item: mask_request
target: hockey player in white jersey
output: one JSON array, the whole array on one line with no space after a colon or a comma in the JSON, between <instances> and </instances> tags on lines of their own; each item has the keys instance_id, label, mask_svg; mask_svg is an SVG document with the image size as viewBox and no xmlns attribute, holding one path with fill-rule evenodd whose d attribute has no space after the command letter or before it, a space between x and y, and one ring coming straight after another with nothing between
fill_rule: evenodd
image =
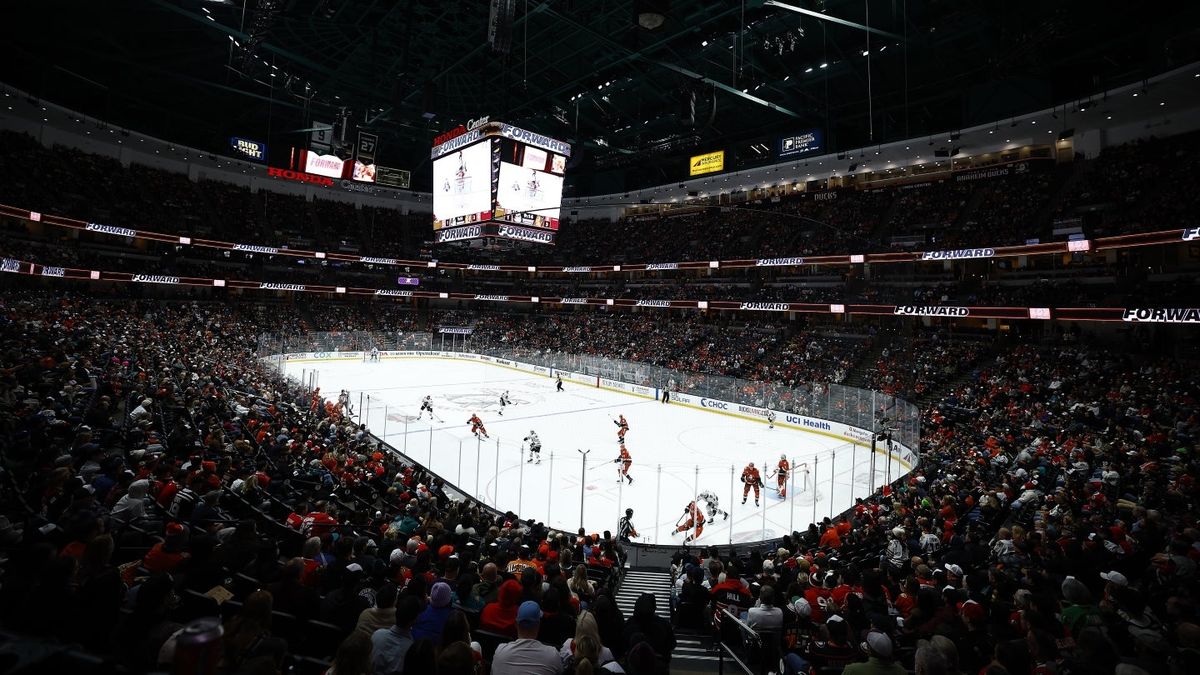
<instances>
[{"instance_id":1,"label":"hockey player in white jersey","mask_svg":"<svg viewBox=\"0 0 1200 675\"><path fill-rule=\"evenodd\" d=\"M705 503L708 516L711 520L715 520L716 514L723 514L723 519L727 520L729 516L728 512L724 511L719 508L719 499L712 491L704 491L697 497L697 501L702 501Z\"/></svg>"},{"instance_id":2,"label":"hockey player in white jersey","mask_svg":"<svg viewBox=\"0 0 1200 675\"><path fill-rule=\"evenodd\" d=\"M429 413L431 419L435 418L432 405L432 400L431 396L427 395L422 400L420 409L418 419L422 419L423 415L427 412Z\"/></svg>"},{"instance_id":3,"label":"hockey player in white jersey","mask_svg":"<svg viewBox=\"0 0 1200 675\"><path fill-rule=\"evenodd\" d=\"M530 443L530 455L527 462L534 462L536 465L541 463L540 455L541 449L541 443L535 431L531 430L529 435L522 440Z\"/></svg>"},{"instance_id":4,"label":"hockey player in white jersey","mask_svg":"<svg viewBox=\"0 0 1200 675\"><path fill-rule=\"evenodd\" d=\"M500 409L498 414L502 416L506 406L511 404L511 401L509 397L509 393L507 390L500 396L499 401Z\"/></svg>"}]
</instances>

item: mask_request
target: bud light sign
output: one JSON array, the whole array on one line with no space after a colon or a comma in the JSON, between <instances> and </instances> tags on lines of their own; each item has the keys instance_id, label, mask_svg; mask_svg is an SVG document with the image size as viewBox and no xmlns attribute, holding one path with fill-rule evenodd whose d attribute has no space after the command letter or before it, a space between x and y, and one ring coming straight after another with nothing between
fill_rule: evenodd
<instances>
[{"instance_id":1,"label":"bud light sign","mask_svg":"<svg viewBox=\"0 0 1200 675\"><path fill-rule=\"evenodd\" d=\"M267 158L267 146L263 143L256 141L235 136L230 138L231 147L239 154L252 160L265 162Z\"/></svg>"}]
</instances>

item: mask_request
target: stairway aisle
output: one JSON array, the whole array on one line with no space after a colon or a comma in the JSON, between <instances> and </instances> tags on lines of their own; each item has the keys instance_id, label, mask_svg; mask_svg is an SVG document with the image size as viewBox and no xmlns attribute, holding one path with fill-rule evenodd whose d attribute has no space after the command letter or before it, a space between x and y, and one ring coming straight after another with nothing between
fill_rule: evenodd
<instances>
[{"instance_id":1,"label":"stairway aisle","mask_svg":"<svg viewBox=\"0 0 1200 675\"><path fill-rule=\"evenodd\" d=\"M631 618L638 598L644 593L653 593L656 597L656 614L670 621L670 600L671 594L670 575L667 571L635 570L628 570L616 591L615 600L626 619ZM705 647L700 635L676 630L677 646L672 654L671 669L673 673L700 672L716 672L717 657Z\"/></svg>"}]
</instances>

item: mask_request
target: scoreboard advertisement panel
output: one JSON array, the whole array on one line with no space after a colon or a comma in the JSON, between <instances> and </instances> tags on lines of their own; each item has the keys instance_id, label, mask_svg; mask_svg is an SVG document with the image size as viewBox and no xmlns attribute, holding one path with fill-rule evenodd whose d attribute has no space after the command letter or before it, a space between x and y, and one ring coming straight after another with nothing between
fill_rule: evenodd
<instances>
[{"instance_id":1,"label":"scoreboard advertisement panel","mask_svg":"<svg viewBox=\"0 0 1200 675\"><path fill-rule=\"evenodd\" d=\"M571 146L560 141L499 122L484 119L436 138L442 142L433 147L434 229L438 243L468 241L476 239L496 239L553 244L559 227L564 175Z\"/></svg>"},{"instance_id":2,"label":"scoreboard advertisement panel","mask_svg":"<svg viewBox=\"0 0 1200 675\"><path fill-rule=\"evenodd\" d=\"M491 140L485 140L448 153L433 161L433 194L434 230L480 222L491 218L492 191L491 178Z\"/></svg>"}]
</instances>

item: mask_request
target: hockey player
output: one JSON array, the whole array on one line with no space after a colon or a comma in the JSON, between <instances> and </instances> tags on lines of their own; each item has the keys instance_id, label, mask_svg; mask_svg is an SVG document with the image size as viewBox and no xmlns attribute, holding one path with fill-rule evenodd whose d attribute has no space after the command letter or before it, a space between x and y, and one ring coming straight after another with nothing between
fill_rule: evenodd
<instances>
[{"instance_id":1,"label":"hockey player","mask_svg":"<svg viewBox=\"0 0 1200 675\"><path fill-rule=\"evenodd\" d=\"M773 411L767 410L766 418L769 424L769 429L774 429L774 423L776 416Z\"/></svg>"},{"instance_id":2,"label":"hockey player","mask_svg":"<svg viewBox=\"0 0 1200 675\"><path fill-rule=\"evenodd\" d=\"M477 414L473 414L467 423L471 426L471 431L476 437L491 438L487 433L482 421Z\"/></svg>"},{"instance_id":3,"label":"hockey player","mask_svg":"<svg viewBox=\"0 0 1200 675\"><path fill-rule=\"evenodd\" d=\"M630 543L632 539L640 536L633 525L631 521L634 512L632 508L627 508L624 517L620 519L618 526L618 537L621 542Z\"/></svg>"},{"instance_id":4,"label":"hockey player","mask_svg":"<svg viewBox=\"0 0 1200 675\"><path fill-rule=\"evenodd\" d=\"M705 503L707 513L709 519L715 520L717 514L722 514L725 521L729 516L728 512L719 509L719 499L712 491L703 491L696 499Z\"/></svg>"},{"instance_id":5,"label":"hockey player","mask_svg":"<svg viewBox=\"0 0 1200 675\"><path fill-rule=\"evenodd\" d=\"M556 374L556 392L560 392L564 391L564 387L562 379L560 374Z\"/></svg>"},{"instance_id":6,"label":"hockey player","mask_svg":"<svg viewBox=\"0 0 1200 675\"><path fill-rule=\"evenodd\" d=\"M370 352L370 356L369 360L373 362L378 362L380 359L380 355L379 350L377 346L372 346Z\"/></svg>"},{"instance_id":7,"label":"hockey player","mask_svg":"<svg viewBox=\"0 0 1200 675\"><path fill-rule=\"evenodd\" d=\"M499 415L502 416L504 411L504 408L511 403L509 397L509 393L507 390L499 397L499 404L500 406Z\"/></svg>"},{"instance_id":8,"label":"hockey player","mask_svg":"<svg viewBox=\"0 0 1200 675\"><path fill-rule=\"evenodd\" d=\"M749 491L753 488L755 497L755 502L756 506L760 506L760 499L761 477L758 469L755 467L753 461L747 465L741 476L741 481L744 484L742 505L746 503Z\"/></svg>"},{"instance_id":9,"label":"hockey player","mask_svg":"<svg viewBox=\"0 0 1200 675\"><path fill-rule=\"evenodd\" d=\"M786 456L781 454L775 474L777 481L779 498L784 499L787 497L787 482L790 472L790 464Z\"/></svg>"},{"instance_id":10,"label":"hockey player","mask_svg":"<svg viewBox=\"0 0 1200 675\"><path fill-rule=\"evenodd\" d=\"M540 458L541 444L539 439L535 431L531 430L529 435L522 440L526 441L530 443L530 456L527 462L534 462L536 457L536 464L540 464L541 460Z\"/></svg>"},{"instance_id":11,"label":"hockey player","mask_svg":"<svg viewBox=\"0 0 1200 675\"><path fill-rule=\"evenodd\" d=\"M623 467L618 469L618 482L625 478L632 485L632 477L627 474L632 463L631 456L623 442L620 446L620 456L613 463L623 463Z\"/></svg>"},{"instance_id":12,"label":"hockey player","mask_svg":"<svg viewBox=\"0 0 1200 675\"><path fill-rule=\"evenodd\" d=\"M422 400L418 418L421 419L425 412L429 413L432 420L434 418L434 414L432 406L432 400L431 396L427 395Z\"/></svg>"},{"instance_id":13,"label":"hockey player","mask_svg":"<svg viewBox=\"0 0 1200 675\"><path fill-rule=\"evenodd\" d=\"M618 427L618 432L617 434L619 443L623 444L625 436L629 430L629 426L622 413L620 414L618 420L614 420L614 424Z\"/></svg>"},{"instance_id":14,"label":"hockey player","mask_svg":"<svg viewBox=\"0 0 1200 675\"><path fill-rule=\"evenodd\" d=\"M696 501L692 501L684 510L684 514L681 518L682 523L672 532L672 536L680 532L685 532L689 530L694 526L695 532L685 537L683 543L686 544L699 538L702 534L705 521L704 515Z\"/></svg>"}]
</instances>

